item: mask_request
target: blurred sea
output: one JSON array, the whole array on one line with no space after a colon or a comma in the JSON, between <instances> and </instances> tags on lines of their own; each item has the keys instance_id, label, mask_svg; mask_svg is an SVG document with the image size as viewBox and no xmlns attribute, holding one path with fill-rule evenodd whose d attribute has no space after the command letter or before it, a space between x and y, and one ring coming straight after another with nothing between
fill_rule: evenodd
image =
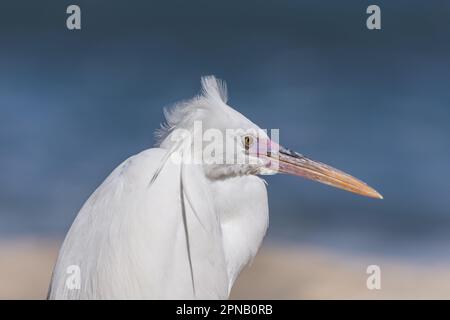
<instances>
[{"instance_id":1,"label":"blurred sea","mask_svg":"<svg viewBox=\"0 0 450 320\"><path fill-rule=\"evenodd\" d=\"M37 2L13 1L0 4L0 238L29 235L62 237L85 200L113 169L126 158L154 144L153 132L163 120L162 107L198 94L200 75L213 74L228 81L230 104L263 128L279 128L283 145L348 172L365 181L383 194L385 199L381 201L363 198L318 184L288 176L267 177L271 217L268 241L310 243L357 252L421 259L450 257L450 25L450 3L445 1L424 2L414 1L377 1L382 10L382 31L368 31L365 26L365 8L371 3L364 1L333 2L295 1L182 1L148 2L76 1L82 9L82 31L68 31L65 27L65 9L71 2L46 0Z\"/></svg>"}]
</instances>

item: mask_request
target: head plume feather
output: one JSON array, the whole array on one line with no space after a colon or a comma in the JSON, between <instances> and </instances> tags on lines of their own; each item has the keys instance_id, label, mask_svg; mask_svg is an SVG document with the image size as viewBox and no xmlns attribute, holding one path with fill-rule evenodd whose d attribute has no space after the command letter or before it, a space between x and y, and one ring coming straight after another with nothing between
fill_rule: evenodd
<instances>
[{"instance_id":1,"label":"head plume feather","mask_svg":"<svg viewBox=\"0 0 450 320\"><path fill-rule=\"evenodd\" d=\"M200 94L190 100L182 101L169 108L164 109L165 122L161 126L161 128L154 133L158 140L157 145L162 146L167 143L167 138L174 129L181 128L189 130L192 126L195 120L202 120L208 113L212 109L229 108L226 104L228 99L226 83L212 75L208 76L202 76L201 81L202 88Z\"/></svg>"}]
</instances>

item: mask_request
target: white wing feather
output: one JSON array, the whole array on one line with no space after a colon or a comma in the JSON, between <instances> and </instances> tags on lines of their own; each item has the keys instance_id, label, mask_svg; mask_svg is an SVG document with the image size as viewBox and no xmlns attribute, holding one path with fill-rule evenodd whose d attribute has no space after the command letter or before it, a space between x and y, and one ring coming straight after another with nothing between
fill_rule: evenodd
<instances>
[{"instance_id":1,"label":"white wing feather","mask_svg":"<svg viewBox=\"0 0 450 320\"><path fill-rule=\"evenodd\" d=\"M150 149L131 157L116 168L91 196L83 206L70 229L62 246L54 272L49 294L50 299L215 299L228 298L229 283L226 266L219 218L215 210L210 192L206 186L202 171L194 165L182 165L167 161L155 181L149 184L153 176L167 152L164 148ZM80 271L80 289L72 288L65 282L72 280L67 268L73 265L78 266Z\"/></svg>"}]
</instances>

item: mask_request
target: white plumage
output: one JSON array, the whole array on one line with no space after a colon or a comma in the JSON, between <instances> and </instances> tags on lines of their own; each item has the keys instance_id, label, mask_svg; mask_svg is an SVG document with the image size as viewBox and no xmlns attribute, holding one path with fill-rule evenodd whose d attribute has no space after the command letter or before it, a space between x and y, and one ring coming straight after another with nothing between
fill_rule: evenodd
<instances>
[{"instance_id":1,"label":"white plumage","mask_svg":"<svg viewBox=\"0 0 450 320\"><path fill-rule=\"evenodd\" d=\"M362 182L343 172L279 146L276 141L271 141L265 132L227 104L226 85L212 76L202 78L202 94L188 101L180 103L165 112L167 122L158 133L160 140L159 147L146 150L131 157L118 166L90 197L79 212L62 245L54 271L49 293L49 299L223 299L228 297L232 286L241 271L257 252L268 226L268 206L265 182L257 176L263 174L288 173L304 177L369 197L381 198L380 194ZM227 137L226 130L233 129L230 139L236 143L233 148L219 148L210 153L207 145L192 149L196 134L213 129ZM80 288L66 285L72 265L79 269ZM199 163L194 159L200 150L203 160ZM248 161L242 162L236 160L239 155ZM214 142L214 134L205 139ZM184 161L175 161L174 155ZM200 130L196 125L199 121L202 126ZM212 161L221 158L223 163ZM180 136L180 130L188 134Z\"/></svg>"},{"instance_id":2,"label":"white plumage","mask_svg":"<svg viewBox=\"0 0 450 320\"><path fill-rule=\"evenodd\" d=\"M202 82L204 91L201 96L180 104L166 112L167 124L163 129L160 147L146 150L131 157L118 166L90 197L79 212L64 241L55 267L49 294L49 299L202 299L227 298L234 281L244 266L254 257L266 231L268 222L268 209L266 189L263 181L256 176L243 174L242 169L227 165L218 175L214 167L195 164L177 164L165 158L176 144L169 137L176 127L191 130L195 120L202 120L204 126L223 129L231 127L256 127L253 123L226 105L226 91L224 85L212 77L205 77ZM71 265L80 266L81 289L71 289L66 285L67 269ZM190 146L180 146L177 151L181 151Z\"/></svg>"}]
</instances>

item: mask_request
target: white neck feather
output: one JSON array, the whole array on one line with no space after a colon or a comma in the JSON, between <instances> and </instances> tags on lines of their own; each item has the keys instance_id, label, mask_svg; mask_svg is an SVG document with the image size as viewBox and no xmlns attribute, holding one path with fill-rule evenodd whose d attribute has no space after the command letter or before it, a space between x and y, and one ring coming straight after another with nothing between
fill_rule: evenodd
<instances>
[{"instance_id":1,"label":"white neck feather","mask_svg":"<svg viewBox=\"0 0 450 320\"><path fill-rule=\"evenodd\" d=\"M267 193L264 180L260 179L258 176L239 176L222 180L218 180L211 183L211 188L220 219L225 256L230 284L230 288L243 268L251 261L256 254L260 246L268 226L268 206Z\"/></svg>"}]
</instances>

